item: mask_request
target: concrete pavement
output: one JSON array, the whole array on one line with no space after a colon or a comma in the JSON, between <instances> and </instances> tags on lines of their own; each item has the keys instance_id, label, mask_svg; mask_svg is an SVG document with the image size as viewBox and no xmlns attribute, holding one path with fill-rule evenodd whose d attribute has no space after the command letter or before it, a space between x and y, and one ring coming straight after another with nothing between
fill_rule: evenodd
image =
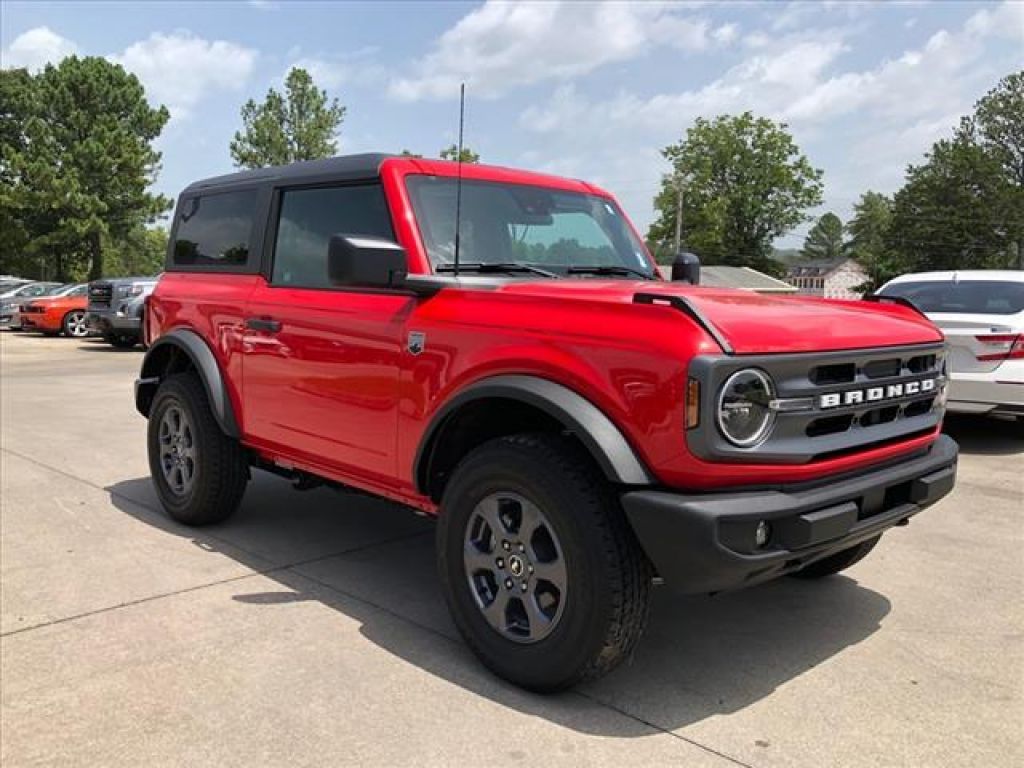
<instances>
[{"instance_id":1,"label":"concrete pavement","mask_svg":"<svg viewBox=\"0 0 1024 768\"><path fill-rule=\"evenodd\" d=\"M680 598L658 589L650 625L632 663L593 685L552 698L527 694L491 677L462 645L447 615L434 578L431 523L391 504L325 490L298 493L280 479L256 473L239 514L226 524L197 532L165 518L149 485L144 443L145 421L134 412L130 388L142 355L97 343L0 333L0 390L2 501L0 520L0 761L5 765L493 765L1007 766L1024 764L1024 437L1009 423L953 420L949 430L965 446L954 495L886 537L871 556L840 577L811 584L789 579L717 598Z\"/></svg>"}]
</instances>

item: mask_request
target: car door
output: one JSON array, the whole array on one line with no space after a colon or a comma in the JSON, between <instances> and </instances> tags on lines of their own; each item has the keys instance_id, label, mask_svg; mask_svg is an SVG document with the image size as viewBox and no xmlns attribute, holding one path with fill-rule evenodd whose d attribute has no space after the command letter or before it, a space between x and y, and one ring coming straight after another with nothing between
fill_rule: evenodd
<instances>
[{"instance_id":1,"label":"car door","mask_svg":"<svg viewBox=\"0 0 1024 768\"><path fill-rule=\"evenodd\" d=\"M327 273L328 241L333 234L359 234L393 239L393 229L380 183L279 189L271 214L270 263L250 298L243 338L243 389L246 440L315 468L373 481L394 478L400 355L403 349L405 319L415 300L407 294L332 286Z\"/></svg>"}]
</instances>

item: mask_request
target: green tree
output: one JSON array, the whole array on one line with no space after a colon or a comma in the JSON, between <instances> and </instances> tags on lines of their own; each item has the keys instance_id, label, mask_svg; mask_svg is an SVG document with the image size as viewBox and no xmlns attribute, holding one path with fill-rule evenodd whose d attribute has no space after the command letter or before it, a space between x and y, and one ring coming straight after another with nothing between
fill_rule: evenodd
<instances>
[{"instance_id":1,"label":"green tree","mask_svg":"<svg viewBox=\"0 0 1024 768\"><path fill-rule=\"evenodd\" d=\"M24 164L23 157L28 147L26 127L36 110L36 91L32 76L24 69L0 69L0 274L35 275L38 264L28 255L28 246L38 225L28 218L39 218L40 210L24 208L25 189L18 169Z\"/></svg>"},{"instance_id":2,"label":"green tree","mask_svg":"<svg viewBox=\"0 0 1024 768\"><path fill-rule=\"evenodd\" d=\"M147 227L139 225L121 237L110 242L106 273L109 276L150 276L161 272L164 266L168 242L168 231L162 227Z\"/></svg>"},{"instance_id":3,"label":"green tree","mask_svg":"<svg viewBox=\"0 0 1024 768\"><path fill-rule=\"evenodd\" d=\"M441 150L439 154L440 159L452 161L456 161L460 159L460 155L457 145L453 143L449 146ZM480 155L468 147L464 147L461 151L461 162L466 163L478 163L480 159Z\"/></svg>"},{"instance_id":4,"label":"green tree","mask_svg":"<svg viewBox=\"0 0 1024 768\"><path fill-rule=\"evenodd\" d=\"M811 229L805 239L801 253L804 259L831 259L843 255L844 247L843 241L844 233L844 227L838 216L831 212L826 212Z\"/></svg>"},{"instance_id":5,"label":"green tree","mask_svg":"<svg viewBox=\"0 0 1024 768\"><path fill-rule=\"evenodd\" d=\"M1021 211L1014 207L1017 199L997 159L976 141L971 130L960 130L953 139L936 142L923 164L908 168L905 184L895 195L889 245L899 256L902 271L986 268L1010 266L1015 259L1010 252L1020 225Z\"/></svg>"},{"instance_id":6,"label":"green tree","mask_svg":"<svg viewBox=\"0 0 1024 768\"><path fill-rule=\"evenodd\" d=\"M868 281L857 289L863 292L870 292L901 272L898 256L890 247L893 207L891 199L881 193L866 191L854 206L854 215L845 228L850 237L846 243L846 252L863 266L869 276Z\"/></svg>"},{"instance_id":7,"label":"green tree","mask_svg":"<svg viewBox=\"0 0 1024 768\"><path fill-rule=\"evenodd\" d=\"M1008 224L1011 230L1009 234L1016 250L1016 259L1018 268L1024 269L1024 118L1024 70L1005 77L976 104L974 115L962 130L971 130L979 144L1001 167L1009 185L1007 192L1011 199L1010 210L1017 213Z\"/></svg>"},{"instance_id":8,"label":"green tree","mask_svg":"<svg viewBox=\"0 0 1024 768\"><path fill-rule=\"evenodd\" d=\"M29 106L18 138L9 138L17 132L4 129L3 164L3 216L16 218L26 237L24 259L52 261L53 269L44 271L63 281L85 259L88 263L88 275L92 280L104 275L104 241L121 237L141 224L154 219L170 205L166 198L147 192L159 169L160 154L151 146L170 116L164 107L152 109L137 78L104 58L71 56L31 77L11 87L17 91L30 90L23 102Z\"/></svg>"},{"instance_id":9,"label":"green tree","mask_svg":"<svg viewBox=\"0 0 1024 768\"><path fill-rule=\"evenodd\" d=\"M654 201L657 216L647 236L663 252L674 240L678 195L683 194L682 231L685 245L711 264L745 265L773 273L779 272L779 265L771 258L773 241L807 219L805 211L822 201L822 171L813 168L794 142L785 125L747 113L737 116L720 116L711 121L699 117L681 142L667 147L661 152L672 165L672 172L663 176L660 190Z\"/></svg>"},{"instance_id":10,"label":"green tree","mask_svg":"<svg viewBox=\"0 0 1024 768\"><path fill-rule=\"evenodd\" d=\"M258 104L250 98L241 109L243 130L236 132L230 144L230 153L236 165L245 168L255 168L330 157L337 152L336 136L346 111L336 99L329 99L325 91L317 88L309 71L295 67L286 76L284 94L270 87L263 102Z\"/></svg>"}]
</instances>

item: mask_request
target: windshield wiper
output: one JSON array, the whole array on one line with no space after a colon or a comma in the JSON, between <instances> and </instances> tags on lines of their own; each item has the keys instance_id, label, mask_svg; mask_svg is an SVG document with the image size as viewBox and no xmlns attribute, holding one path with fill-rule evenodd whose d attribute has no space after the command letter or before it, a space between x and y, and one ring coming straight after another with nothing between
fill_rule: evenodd
<instances>
[{"instance_id":1,"label":"windshield wiper","mask_svg":"<svg viewBox=\"0 0 1024 768\"><path fill-rule=\"evenodd\" d=\"M479 273L512 272L527 272L551 278L559 278L556 273L522 262L498 262L494 263L484 262L460 262L458 266L459 272L463 271ZM439 273L455 271L455 264L447 263L436 266L435 271Z\"/></svg>"},{"instance_id":2,"label":"windshield wiper","mask_svg":"<svg viewBox=\"0 0 1024 768\"><path fill-rule=\"evenodd\" d=\"M588 265L579 266L575 265L567 267L567 274L574 274L611 275L635 275L643 279L648 280L652 279L652 275L648 273L623 265Z\"/></svg>"}]
</instances>

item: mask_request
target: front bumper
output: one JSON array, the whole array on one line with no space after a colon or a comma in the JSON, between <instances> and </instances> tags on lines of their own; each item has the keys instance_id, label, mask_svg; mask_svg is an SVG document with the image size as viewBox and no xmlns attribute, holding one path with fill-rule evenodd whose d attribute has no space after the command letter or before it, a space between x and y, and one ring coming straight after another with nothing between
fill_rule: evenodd
<instances>
[{"instance_id":1,"label":"front bumper","mask_svg":"<svg viewBox=\"0 0 1024 768\"><path fill-rule=\"evenodd\" d=\"M902 525L912 516L946 495L954 486L958 448L953 439L941 434L926 454L852 477L807 489L787 489L725 493L687 494L650 490L623 493L623 506L638 538L663 580L682 593L711 593L748 586L786 574L873 537L895 525ZM767 544L758 548L754 535L760 521L766 521L771 531Z\"/></svg>"}]
</instances>

